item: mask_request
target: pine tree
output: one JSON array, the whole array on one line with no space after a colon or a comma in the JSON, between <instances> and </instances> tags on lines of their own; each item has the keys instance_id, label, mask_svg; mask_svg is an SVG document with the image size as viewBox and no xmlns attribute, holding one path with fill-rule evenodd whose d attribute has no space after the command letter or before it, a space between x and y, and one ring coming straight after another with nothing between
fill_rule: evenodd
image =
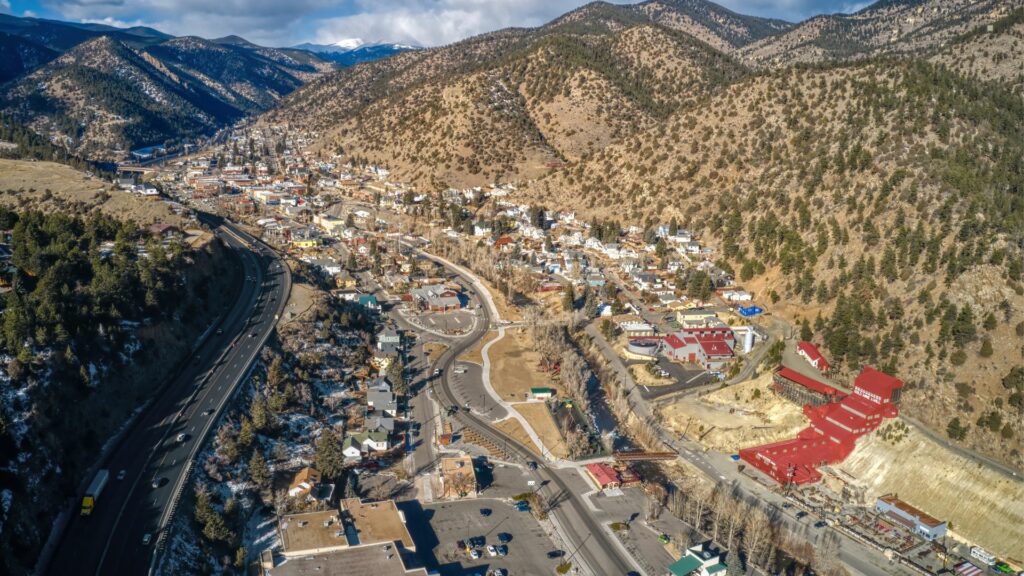
<instances>
[{"instance_id":1,"label":"pine tree","mask_svg":"<svg viewBox=\"0 0 1024 576\"><path fill-rule=\"evenodd\" d=\"M742 576L745 572L742 566L742 563L737 549L729 551L726 558L726 572L727 576Z\"/></svg>"},{"instance_id":2,"label":"pine tree","mask_svg":"<svg viewBox=\"0 0 1024 576\"><path fill-rule=\"evenodd\" d=\"M316 450L315 457L316 467L326 478L337 478L341 476L344 468L344 456L342 452L340 438L329 428L324 430L316 444Z\"/></svg>"},{"instance_id":3,"label":"pine tree","mask_svg":"<svg viewBox=\"0 0 1024 576\"><path fill-rule=\"evenodd\" d=\"M267 462L261 451L257 448L254 452L248 463L248 472L250 477L255 484L261 488L265 488L270 484L271 474Z\"/></svg>"}]
</instances>

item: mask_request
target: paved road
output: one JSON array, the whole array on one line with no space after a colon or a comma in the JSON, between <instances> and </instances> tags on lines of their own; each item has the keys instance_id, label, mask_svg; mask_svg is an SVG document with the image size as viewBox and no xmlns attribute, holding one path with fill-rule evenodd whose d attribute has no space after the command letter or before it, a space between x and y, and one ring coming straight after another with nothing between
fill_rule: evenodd
<instances>
[{"instance_id":1,"label":"paved road","mask_svg":"<svg viewBox=\"0 0 1024 576\"><path fill-rule=\"evenodd\" d=\"M147 574L161 529L167 524L175 491L187 475L193 457L223 406L251 365L263 343L272 331L290 288L290 275L273 252L264 248L251 248L253 240L240 230L218 220L207 220L211 225L218 225L215 232L239 257L244 268L245 280L235 305L215 327L222 334L213 333L194 353L179 375L159 394L103 465L112 475L91 517L73 516L46 573L56 575ZM147 546L141 542L145 533L153 534L153 543ZM175 439L180 433L185 435L181 443ZM115 479L123 469L124 480ZM154 479L158 479L159 487L154 487Z\"/></svg>"},{"instance_id":2,"label":"paved road","mask_svg":"<svg viewBox=\"0 0 1024 576\"><path fill-rule=\"evenodd\" d=\"M575 563L588 566L592 574L626 574L636 569L631 559L623 557L618 547L594 518L579 495L569 489L564 480L544 463L539 461L535 474L539 485L544 484L546 492L541 493L558 494L561 501L550 513L569 539L567 545L572 547L568 552L577 551L582 560ZM432 380L431 388L442 405L458 405L449 376L456 359L464 352L474 346L484 335L493 321L491 307L485 304L481 307L486 321L479 322L471 334L452 343L451 347L435 359L434 366L442 370L441 376ZM532 461L535 457L532 451L513 438L492 427L489 421L474 413L460 411L454 415L454 419L477 432L497 445L504 446L512 456L522 462ZM453 270L465 280L469 292L478 292L473 278L465 276L460 270Z\"/></svg>"}]
</instances>

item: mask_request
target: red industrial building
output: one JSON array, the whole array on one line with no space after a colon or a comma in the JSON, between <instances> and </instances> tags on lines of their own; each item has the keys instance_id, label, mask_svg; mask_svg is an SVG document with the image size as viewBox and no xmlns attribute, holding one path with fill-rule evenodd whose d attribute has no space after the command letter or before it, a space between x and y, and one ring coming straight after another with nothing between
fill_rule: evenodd
<instances>
[{"instance_id":1,"label":"red industrial building","mask_svg":"<svg viewBox=\"0 0 1024 576\"><path fill-rule=\"evenodd\" d=\"M740 450L740 458L784 485L797 485L815 482L822 478L818 466L840 463L853 451L858 438L876 429L884 418L894 418L898 413L897 404L903 384L901 380L866 366L855 380L853 392L837 400L817 406L806 404L803 410L812 423L793 439Z\"/></svg>"},{"instance_id":2,"label":"red industrial building","mask_svg":"<svg viewBox=\"0 0 1024 576\"><path fill-rule=\"evenodd\" d=\"M846 395L839 390L829 385L795 371L787 367L781 367L774 373L772 388L781 396L801 405L810 404L816 406L839 400Z\"/></svg>"},{"instance_id":3,"label":"red industrial building","mask_svg":"<svg viewBox=\"0 0 1024 576\"><path fill-rule=\"evenodd\" d=\"M735 335L730 327L705 327L684 329L670 335L665 338L664 354L674 360L698 364L708 370L720 370L734 359Z\"/></svg>"}]
</instances>

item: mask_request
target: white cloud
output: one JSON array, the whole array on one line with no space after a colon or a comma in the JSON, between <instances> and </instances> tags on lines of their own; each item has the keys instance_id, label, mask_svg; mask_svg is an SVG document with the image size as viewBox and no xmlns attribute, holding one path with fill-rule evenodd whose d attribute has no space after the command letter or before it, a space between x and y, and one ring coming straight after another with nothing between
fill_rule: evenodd
<instances>
[{"instance_id":1,"label":"white cloud","mask_svg":"<svg viewBox=\"0 0 1024 576\"><path fill-rule=\"evenodd\" d=\"M356 36L368 39L409 43L426 46L447 44L471 36L511 26L524 27L538 26L584 4L586 0L388 0L360 0L354 14L323 20L315 31L315 41L325 43Z\"/></svg>"},{"instance_id":2,"label":"white cloud","mask_svg":"<svg viewBox=\"0 0 1024 576\"><path fill-rule=\"evenodd\" d=\"M0 0L0 12L7 13L9 13L11 9L11 5L9 1L10 0Z\"/></svg>"},{"instance_id":3,"label":"white cloud","mask_svg":"<svg viewBox=\"0 0 1024 576\"><path fill-rule=\"evenodd\" d=\"M149 24L140 20L128 21L121 20L109 17L97 19L84 18L79 22L86 23L99 24L121 28L129 28L139 26L149 26Z\"/></svg>"}]
</instances>

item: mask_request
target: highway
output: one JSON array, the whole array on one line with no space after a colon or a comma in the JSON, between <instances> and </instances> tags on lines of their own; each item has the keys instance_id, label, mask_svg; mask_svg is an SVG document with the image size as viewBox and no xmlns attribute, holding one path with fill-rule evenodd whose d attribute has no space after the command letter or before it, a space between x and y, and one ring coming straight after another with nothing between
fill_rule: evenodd
<instances>
[{"instance_id":1,"label":"highway","mask_svg":"<svg viewBox=\"0 0 1024 576\"><path fill-rule=\"evenodd\" d=\"M513 438L494 428L488 420L476 414L460 410L454 414L453 419L477 432L498 446L502 446L514 457L524 462L537 461L536 476L539 484L547 488L540 493L547 496L554 496L559 503L549 512L556 520L569 540L566 544L572 548L565 550L567 556L578 550L575 565L583 564L586 568L581 573L617 575L629 574L636 569L630 558L621 557L621 547L612 542L607 532L592 516L580 496L572 491L554 468L550 468L529 449ZM431 388L442 407L461 406L452 390L450 379L451 369L458 357L476 344L486 333L494 321L489 305L480 305L485 321L479 322L470 334L457 340L434 360L433 367L441 370L440 376L431 380ZM477 300L483 302L474 282L457 269L452 270L466 282L468 291L474 293ZM429 254L423 254L447 266L448 263Z\"/></svg>"},{"instance_id":2,"label":"highway","mask_svg":"<svg viewBox=\"0 0 1024 576\"><path fill-rule=\"evenodd\" d=\"M206 214L201 218L240 259L244 270L244 281L234 307L210 328L208 335L170 384L161 390L100 467L110 470L110 480L98 500L92 516L82 517L75 512L45 573L55 575L146 575L163 541L163 532L175 512L176 494L189 489L185 483L196 454L225 404L251 367L261 347L273 331L291 288L290 272L273 251L260 245L237 227ZM145 534L152 535L148 545L142 541Z\"/></svg>"}]
</instances>

